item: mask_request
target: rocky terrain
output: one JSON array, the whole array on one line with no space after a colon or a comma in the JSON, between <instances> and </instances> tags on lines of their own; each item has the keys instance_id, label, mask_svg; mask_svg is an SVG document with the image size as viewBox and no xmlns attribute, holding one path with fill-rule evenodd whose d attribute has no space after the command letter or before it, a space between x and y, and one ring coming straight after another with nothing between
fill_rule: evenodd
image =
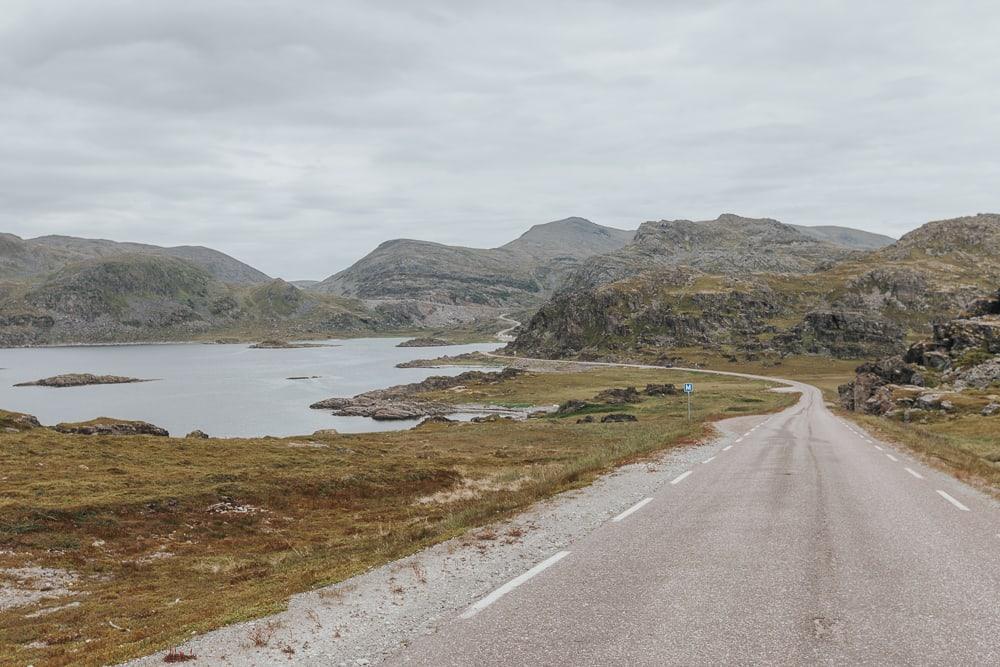
<instances>
[{"instance_id":1,"label":"rocky terrain","mask_svg":"<svg viewBox=\"0 0 1000 667\"><path fill-rule=\"evenodd\" d=\"M614 253L589 259L533 317L507 350L516 354L552 358L604 359L641 356L670 363L683 360L684 348L708 349L735 360L779 359L787 354L815 354L846 358L884 356L904 350L906 336L929 333L933 323L955 316L1000 278L1000 265L996 264L1000 234L1000 216L987 214L925 224L893 244L872 252L861 252L814 239L780 222L725 216L703 224L677 221L644 224L634 242Z\"/></svg>"},{"instance_id":2,"label":"rocky terrain","mask_svg":"<svg viewBox=\"0 0 1000 667\"><path fill-rule=\"evenodd\" d=\"M584 219L574 217L533 227L519 238L499 248L489 249L466 248L414 240L400 239L386 242L352 266L322 281L311 289L383 304L399 303L448 304L456 307L489 308L494 318L503 309L537 305L560 284L566 275L587 257L621 248L632 239L634 232L604 227Z\"/></svg>"},{"instance_id":3,"label":"rocky terrain","mask_svg":"<svg viewBox=\"0 0 1000 667\"><path fill-rule=\"evenodd\" d=\"M966 413L976 413L986 416L1000 415L1000 291L993 298L976 300L961 317L935 325L932 338L912 344L903 354L892 356L858 366L856 379L839 387L840 401L845 409L863 413L898 418L904 421L922 420Z\"/></svg>"},{"instance_id":4,"label":"rocky terrain","mask_svg":"<svg viewBox=\"0 0 1000 667\"><path fill-rule=\"evenodd\" d=\"M70 265L32 281L9 286L0 293L0 347L48 344L184 340L230 332L237 333L265 330L289 337L313 337L330 332L370 332L404 323L365 308L362 304L330 295L307 293L279 279L252 285L233 285L218 280L206 270L186 260L146 254L121 254Z\"/></svg>"},{"instance_id":5,"label":"rocky terrain","mask_svg":"<svg viewBox=\"0 0 1000 667\"><path fill-rule=\"evenodd\" d=\"M421 337L404 341L398 344L396 347L406 348L413 347L431 347L448 346L452 344L451 342L442 339L430 337Z\"/></svg>"},{"instance_id":6,"label":"rocky terrain","mask_svg":"<svg viewBox=\"0 0 1000 667\"><path fill-rule=\"evenodd\" d=\"M0 279L14 280L47 274L61 269L70 264L125 255L141 255L178 258L200 267L215 279L226 283L247 285L265 283L271 280L267 275L248 265L218 251L200 246L161 247L147 244L109 241L101 239L89 239L64 236L47 236L24 240L12 234L0 234Z\"/></svg>"},{"instance_id":7,"label":"rocky terrain","mask_svg":"<svg viewBox=\"0 0 1000 667\"><path fill-rule=\"evenodd\" d=\"M266 340L250 345L250 349L294 349L309 348L332 347L337 347L337 345L331 344L292 342L281 340Z\"/></svg>"},{"instance_id":8,"label":"rocky terrain","mask_svg":"<svg viewBox=\"0 0 1000 667\"><path fill-rule=\"evenodd\" d=\"M362 416L380 420L395 420L448 415L456 412L456 406L424 399L419 395L428 392L454 389L472 384L479 385L499 384L519 375L524 371L512 368L506 368L497 372L470 371L454 376L431 376L420 382L401 385L367 392L351 397L336 397L322 400L309 406L313 409L333 410L333 414L339 416Z\"/></svg>"},{"instance_id":9,"label":"rocky terrain","mask_svg":"<svg viewBox=\"0 0 1000 667\"><path fill-rule=\"evenodd\" d=\"M15 387L37 386L59 388L93 385L134 383L147 382L151 380L112 375L96 375L88 373L74 373L58 375L33 381L15 384Z\"/></svg>"},{"instance_id":10,"label":"rocky terrain","mask_svg":"<svg viewBox=\"0 0 1000 667\"><path fill-rule=\"evenodd\" d=\"M169 433L164 429L143 421L123 420L100 417L89 421L72 423L61 423L52 427L53 430L63 433L82 435L105 435L120 436L147 435L163 437L168 437Z\"/></svg>"}]
</instances>

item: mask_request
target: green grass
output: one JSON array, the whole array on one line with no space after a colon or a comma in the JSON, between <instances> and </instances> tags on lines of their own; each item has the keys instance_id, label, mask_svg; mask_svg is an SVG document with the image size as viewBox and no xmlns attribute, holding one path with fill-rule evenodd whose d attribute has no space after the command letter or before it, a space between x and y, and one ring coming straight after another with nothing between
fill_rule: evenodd
<instances>
[{"instance_id":1,"label":"green grass","mask_svg":"<svg viewBox=\"0 0 1000 667\"><path fill-rule=\"evenodd\" d=\"M706 437L715 418L776 410L793 402L795 397L766 391L767 384L739 379L699 376L693 420L687 421L684 396L649 398L631 407L638 423L576 425L575 420L548 418L519 423L436 425L401 432L317 437L192 440L149 437L71 436L43 429L0 434L0 489L0 569L31 564L67 569L79 575L76 596L0 612L0 664L91 665L113 663L175 645L193 633L279 611L291 594L333 583L523 509L541 498L586 484L610 467ZM690 373L609 369L590 372L529 374L502 385L471 386L466 393L444 392L442 398L464 403L474 397L511 403L550 404L572 399L588 400L607 387L691 380ZM222 514L208 510L222 500L260 509L247 514ZM81 604L31 619L25 615L72 600Z\"/></svg>"}]
</instances>

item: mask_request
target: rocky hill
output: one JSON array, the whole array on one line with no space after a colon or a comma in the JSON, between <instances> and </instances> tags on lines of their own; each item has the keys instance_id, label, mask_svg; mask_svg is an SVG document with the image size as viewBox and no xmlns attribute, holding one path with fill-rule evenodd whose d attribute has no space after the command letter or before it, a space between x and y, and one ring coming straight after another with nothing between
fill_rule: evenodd
<instances>
[{"instance_id":1,"label":"rocky hill","mask_svg":"<svg viewBox=\"0 0 1000 667\"><path fill-rule=\"evenodd\" d=\"M279 279L255 285L237 285L219 280L203 267L186 260L152 254L115 254L110 257L71 264L34 282L8 287L0 299L0 346L75 343L181 340L246 331L279 333L288 337L333 333L373 331L399 323L366 308L362 304L330 295L309 294Z\"/></svg>"},{"instance_id":2,"label":"rocky hill","mask_svg":"<svg viewBox=\"0 0 1000 667\"><path fill-rule=\"evenodd\" d=\"M906 337L929 331L932 324L957 314L1000 277L995 243L1000 233L1000 217L987 215L930 223L885 248L865 253L818 241L776 221L724 216L708 223L669 221L644 224L633 243L616 252L589 259L537 313L509 348L515 353L533 356L595 358L633 356L670 359L683 356L685 348L712 349L726 356L748 358L803 353L852 358L890 354L903 348Z\"/></svg>"},{"instance_id":3,"label":"rocky hill","mask_svg":"<svg viewBox=\"0 0 1000 667\"><path fill-rule=\"evenodd\" d=\"M216 250L199 246L160 247L155 245L63 236L46 236L30 239L23 239L11 234L0 234L0 279L13 280L24 280L57 271L70 264L127 254L171 257L185 260L202 268L215 279L231 284L259 284L271 280L267 275L250 266Z\"/></svg>"},{"instance_id":4,"label":"rocky hill","mask_svg":"<svg viewBox=\"0 0 1000 667\"><path fill-rule=\"evenodd\" d=\"M500 308L518 307L538 303L561 283L562 278L584 258L618 249L630 241L635 233L601 226L581 218L569 218L533 227L518 239L498 248L490 249L469 248L405 239L387 241L350 267L315 285L312 289L367 300L404 300L463 306L467 305Z\"/></svg>"},{"instance_id":5,"label":"rocky hill","mask_svg":"<svg viewBox=\"0 0 1000 667\"><path fill-rule=\"evenodd\" d=\"M789 224L789 226L806 235L818 240L857 250L875 250L889 246L896 242L894 238L879 234L851 228L836 226L810 226Z\"/></svg>"},{"instance_id":6,"label":"rocky hill","mask_svg":"<svg viewBox=\"0 0 1000 667\"><path fill-rule=\"evenodd\" d=\"M685 266L713 275L748 275L759 272L808 273L833 261L851 256L852 249L820 240L773 219L753 219L724 213L715 220L697 222L686 220L666 220L642 223L633 241L618 250L588 259L572 277L575 287L600 285L623 279L652 269Z\"/></svg>"}]
</instances>

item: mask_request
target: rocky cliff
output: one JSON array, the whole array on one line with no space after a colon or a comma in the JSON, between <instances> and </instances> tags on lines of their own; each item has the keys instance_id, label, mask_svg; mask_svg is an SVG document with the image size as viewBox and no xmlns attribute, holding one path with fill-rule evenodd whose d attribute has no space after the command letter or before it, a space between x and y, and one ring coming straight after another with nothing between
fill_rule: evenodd
<instances>
[{"instance_id":1,"label":"rocky cliff","mask_svg":"<svg viewBox=\"0 0 1000 667\"><path fill-rule=\"evenodd\" d=\"M1000 291L992 298L976 300L961 317L934 325L932 338L912 344L904 353L859 366L855 379L839 388L841 403L847 410L899 418L906 421L962 412L978 412L989 417L1000 412Z\"/></svg>"}]
</instances>

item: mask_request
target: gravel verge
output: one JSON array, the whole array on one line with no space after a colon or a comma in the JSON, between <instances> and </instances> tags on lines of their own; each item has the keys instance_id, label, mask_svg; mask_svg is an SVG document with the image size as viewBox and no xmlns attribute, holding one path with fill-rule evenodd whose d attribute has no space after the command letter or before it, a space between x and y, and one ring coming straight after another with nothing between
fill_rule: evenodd
<instances>
[{"instance_id":1,"label":"gravel verge","mask_svg":"<svg viewBox=\"0 0 1000 667\"><path fill-rule=\"evenodd\" d=\"M192 639L179 648L198 657L197 665L376 665L421 635L445 631L450 623L472 603L561 549L567 549L601 525L645 497L654 494L682 472L733 441L738 433L764 420L766 415L726 419L715 424L719 436L704 444L671 449L640 463L623 466L601 477L588 487L563 493L541 502L513 518L471 532L335 585L293 596L286 611L263 619L225 627ZM131 665L163 665L164 652L133 661Z\"/></svg>"}]
</instances>

